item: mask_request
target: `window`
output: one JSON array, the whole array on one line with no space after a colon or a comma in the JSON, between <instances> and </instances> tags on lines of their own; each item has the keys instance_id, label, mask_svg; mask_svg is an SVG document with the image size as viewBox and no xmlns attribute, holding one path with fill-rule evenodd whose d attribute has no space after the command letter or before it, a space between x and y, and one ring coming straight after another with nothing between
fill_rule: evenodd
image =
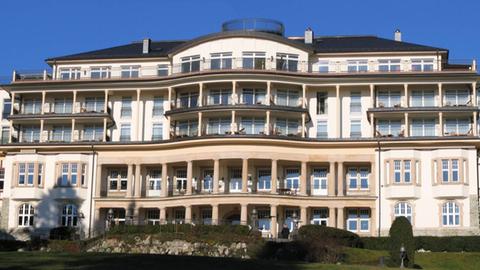
<instances>
[{"instance_id":1,"label":"window","mask_svg":"<svg viewBox=\"0 0 480 270\"><path fill-rule=\"evenodd\" d=\"M364 72L368 71L368 61L366 60L348 60L347 63L347 71L350 72Z\"/></svg>"},{"instance_id":2,"label":"window","mask_svg":"<svg viewBox=\"0 0 480 270\"><path fill-rule=\"evenodd\" d=\"M402 216L405 217L412 223L412 209L409 203L405 202L400 202L396 204L394 208L394 218Z\"/></svg>"},{"instance_id":3,"label":"window","mask_svg":"<svg viewBox=\"0 0 480 270\"><path fill-rule=\"evenodd\" d=\"M81 184L82 186L86 186L86 164L82 164L81 167Z\"/></svg>"},{"instance_id":4,"label":"window","mask_svg":"<svg viewBox=\"0 0 480 270\"><path fill-rule=\"evenodd\" d=\"M67 227L76 227L78 224L78 215L77 208L75 205L69 204L63 207L61 218L61 225Z\"/></svg>"},{"instance_id":5,"label":"window","mask_svg":"<svg viewBox=\"0 0 480 270\"><path fill-rule=\"evenodd\" d=\"M405 160L407 161L404 161L404 182L409 183L411 182L411 162L409 160Z\"/></svg>"},{"instance_id":6,"label":"window","mask_svg":"<svg viewBox=\"0 0 480 270\"><path fill-rule=\"evenodd\" d=\"M370 172L368 168L361 167L361 168L356 167L352 167L348 169L348 188L351 189L359 189L357 188L364 189L368 189L369 187L369 176Z\"/></svg>"},{"instance_id":7,"label":"window","mask_svg":"<svg viewBox=\"0 0 480 270\"><path fill-rule=\"evenodd\" d=\"M328 98L328 94L325 92L317 92L317 115L320 115L327 114L328 108L328 104L327 102Z\"/></svg>"},{"instance_id":8,"label":"window","mask_svg":"<svg viewBox=\"0 0 480 270\"><path fill-rule=\"evenodd\" d=\"M328 129L327 120L318 120L317 122L317 126L316 137L319 138L328 138Z\"/></svg>"},{"instance_id":9,"label":"window","mask_svg":"<svg viewBox=\"0 0 480 270\"><path fill-rule=\"evenodd\" d=\"M84 107L84 111L87 112L103 112L104 110L105 102L105 98L103 97L86 97L85 100Z\"/></svg>"},{"instance_id":10,"label":"window","mask_svg":"<svg viewBox=\"0 0 480 270\"><path fill-rule=\"evenodd\" d=\"M152 131L152 140L162 140L163 138L163 124L153 124Z\"/></svg>"},{"instance_id":11,"label":"window","mask_svg":"<svg viewBox=\"0 0 480 270\"><path fill-rule=\"evenodd\" d=\"M178 169L176 172L176 188L179 192L181 190L183 191L187 189L187 170L185 169Z\"/></svg>"},{"instance_id":12,"label":"window","mask_svg":"<svg viewBox=\"0 0 480 270\"><path fill-rule=\"evenodd\" d=\"M329 71L329 61L323 61L323 60L318 62L318 71L321 73L328 73Z\"/></svg>"},{"instance_id":13,"label":"window","mask_svg":"<svg viewBox=\"0 0 480 270\"><path fill-rule=\"evenodd\" d=\"M8 127L2 127L1 132L1 143L3 144L7 144L9 142L10 136L10 128Z\"/></svg>"},{"instance_id":14,"label":"window","mask_svg":"<svg viewBox=\"0 0 480 270\"><path fill-rule=\"evenodd\" d=\"M23 103L22 113L25 114L39 114L41 113L41 109L42 103L40 99L33 98L31 99L24 99L22 105Z\"/></svg>"},{"instance_id":15,"label":"window","mask_svg":"<svg viewBox=\"0 0 480 270\"><path fill-rule=\"evenodd\" d=\"M444 99L446 107L447 106L465 106L471 103L470 94L469 95L469 90L465 89L460 89L462 90L447 90L446 89Z\"/></svg>"},{"instance_id":16,"label":"window","mask_svg":"<svg viewBox=\"0 0 480 270\"><path fill-rule=\"evenodd\" d=\"M33 186L34 182L34 172L35 164L33 163L18 163L18 185L21 186L25 186L25 185L29 186Z\"/></svg>"},{"instance_id":17,"label":"window","mask_svg":"<svg viewBox=\"0 0 480 270\"><path fill-rule=\"evenodd\" d=\"M121 104L121 117L131 117L132 115L132 97L128 96L124 96L126 97L122 97Z\"/></svg>"},{"instance_id":18,"label":"window","mask_svg":"<svg viewBox=\"0 0 480 270\"><path fill-rule=\"evenodd\" d=\"M319 209L313 209L312 214L311 224L317 225L328 226L328 222L329 212L328 208L321 208Z\"/></svg>"},{"instance_id":19,"label":"window","mask_svg":"<svg viewBox=\"0 0 480 270\"><path fill-rule=\"evenodd\" d=\"M159 225L160 223L160 210L158 209L148 209L146 213L146 220L148 225Z\"/></svg>"},{"instance_id":20,"label":"window","mask_svg":"<svg viewBox=\"0 0 480 270\"><path fill-rule=\"evenodd\" d=\"M60 79L63 80L77 80L81 78L81 69L78 67L74 67L72 68L61 68L60 71Z\"/></svg>"},{"instance_id":21,"label":"window","mask_svg":"<svg viewBox=\"0 0 480 270\"><path fill-rule=\"evenodd\" d=\"M276 105L283 106L285 106L296 107L300 105L299 91L297 90L279 90L281 89L277 90L276 101Z\"/></svg>"},{"instance_id":22,"label":"window","mask_svg":"<svg viewBox=\"0 0 480 270\"><path fill-rule=\"evenodd\" d=\"M185 221L185 209L174 209L174 223L177 224L183 224Z\"/></svg>"},{"instance_id":23,"label":"window","mask_svg":"<svg viewBox=\"0 0 480 270\"><path fill-rule=\"evenodd\" d=\"M229 118L213 118L209 119L208 118L207 129L207 133L208 135L219 134L228 134L230 133L231 125L231 119Z\"/></svg>"},{"instance_id":24,"label":"window","mask_svg":"<svg viewBox=\"0 0 480 270\"><path fill-rule=\"evenodd\" d=\"M290 136L298 136L299 134L299 120L291 119L287 119L277 118L275 124L275 135Z\"/></svg>"},{"instance_id":25,"label":"window","mask_svg":"<svg viewBox=\"0 0 480 270\"><path fill-rule=\"evenodd\" d=\"M68 98L55 98L54 103L54 113L72 113L72 99Z\"/></svg>"},{"instance_id":26,"label":"window","mask_svg":"<svg viewBox=\"0 0 480 270\"><path fill-rule=\"evenodd\" d=\"M351 120L350 123L350 137L353 138L358 138L362 136L361 131L361 121L359 120Z\"/></svg>"},{"instance_id":27,"label":"window","mask_svg":"<svg viewBox=\"0 0 480 270\"><path fill-rule=\"evenodd\" d=\"M279 70L288 71L292 71L294 72L298 70L298 55L294 54L277 53L276 58L276 69Z\"/></svg>"},{"instance_id":28,"label":"window","mask_svg":"<svg viewBox=\"0 0 480 270\"><path fill-rule=\"evenodd\" d=\"M240 126L241 130L240 130L242 134L264 134L265 126L265 122L264 118L246 117L242 117Z\"/></svg>"},{"instance_id":29,"label":"window","mask_svg":"<svg viewBox=\"0 0 480 270\"><path fill-rule=\"evenodd\" d=\"M209 192L213 190L213 170L211 169L205 169L203 172L203 190Z\"/></svg>"},{"instance_id":30,"label":"window","mask_svg":"<svg viewBox=\"0 0 480 270\"><path fill-rule=\"evenodd\" d=\"M83 134L83 141L102 141L103 139L103 125L93 124L89 125L84 125Z\"/></svg>"},{"instance_id":31,"label":"window","mask_svg":"<svg viewBox=\"0 0 480 270\"><path fill-rule=\"evenodd\" d=\"M128 181L127 174L127 169L112 169L111 171L110 169L109 180L109 190L113 191L120 190L126 190Z\"/></svg>"},{"instance_id":32,"label":"window","mask_svg":"<svg viewBox=\"0 0 480 270\"><path fill-rule=\"evenodd\" d=\"M453 202L447 202L443 204L442 209L442 225L445 226L459 226L460 224L460 208L457 203Z\"/></svg>"},{"instance_id":33,"label":"window","mask_svg":"<svg viewBox=\"0 0 480 270\"><path fill-rule=\"evenodd\" d=\"M176 130L177 136L182 137L190 137L197 136L198 134L198 121L196 120L186 120L184 121L178 121L177 124Z\"/></svg>"},{"instance_id":34,"label":"window","mask_svg":"<svg viewBox=\"0 0 480 270\"><path fill-rule=\"evenodd\" d=\"M111 68L109 67L92 67L90 73L90 74L91 79L99 79L110 78L111 76Z\"/></svg>"},{"instance_id":35,"label":"window","mask_svg":"<svg viewBox=\"0 0 480 270\"><path fill-rule=\"evenodd\" d=\"M225 105L232 104L232 100L231 96L232 94L232 90L230 89L217 89L215 90L210 90L210 93L208 101L209 101L209 105Z\"/></svg>"},{"instance_id":36,"label":"window","mask_svg":"<svg viewBox=\"0 0 480 270\"><path fill-rule=\"evenodd\" d=\"M359 92L353 92L351 93L350 102L350 112L353 113L360 113L361 111L361 93Z\"/></svg>"},{"instance_id":37,"label":"window","mask_svg":"<svg viewBox=\"0 0 480 270\"><path fill-rule=\"evenodd\" d=\"M468 118L457 118L455 119L445 119L444 129L445 135L469 135L471 131L470 126L470 119Z\"/></svg>"},{"instance_id":38,"label":"window","mask_svg":"<svg viewBox=\"0 0 480 270\"><path fill-rule=\"evenodd\" d=\"M40 140L40 130L39 126L22 126L21 129L21 142L39 142Z\"/></svg>"},{"instance_id":39,"label":"window","mask_svg":"<svg viewBox=\"0 0 480 270\"><path fill-rule=\"evenodd\" d=\"M212 210L210 209L201 209L201 220L202 224L207 225L212 225Z\"/></svg>"},{"instance_id":40,"label":"window","mask_svg":"<svg viewBox=\"0 0 480 270\"><path fill-rule=\"evenodd\" d=\"M198 92L184 92L179 94L181 95L177 101L177 107L180 108L188 108L197 107L198 105L198 96L199 96Z\"/></svg>"},{"instance_id":41,"label":"window","mask_svg":"<svg viewBox=\"0 0 480 270\"><path fill-rule=\"evenodd\" d=\"M349 209L348 211L347 222L347 230L354 232L369 232L370 214L370 210L368 209Z\"/></svg>"},{"instance_id":42,"label":"window","mask_svg":"<svg viewBox=\"0 0 480 270\"><path fill-rule=\"evenodd\" d=\"M378 67L380 72L389 72L400 71L400 59L381 59L377 61L379 65Z\"/></svg>"},{"instance_id":43,"label":"window","mask_svg":"<svg viewBox=\"0 0 480 270\"><path fill-rule=\"evenodd\" d=\"M161 190L162 174L162 170L160 169L151 169L149 172L149 190Z\"/></svg>"},{"instance_id":44,"label":"window","mask_svg":"<svg viewBox=\"0 0 480 270\"><path fill-rule=\"evenodd\" d=\"M435 97L434 90L416 90L411 92L411 106L414 107L426 107L435 106Z\"/></svg>"},{"instance_id":45,"label":"window","mask_svg":"<svg viewBox=\"0 0 480 270\"><path fill-rule=\"evenodd\" d=\"M18 222L18 226L21 227L30 227L34 225L34 207L30 204L23 204L19 206Z\"/></svg>"},{"instance_id":46,"label":"window","mask_svg":"<svg viewBox=\"0 0 480 270\"><path fill-rule=\"evenodd\" d=\"M59 125L57 126L53 126L53 128L51 132L51 135L50 140L56 142L70 142L72 138L71 136L72 134L72 127L70 126L63 125Z\"/></svg>"},{"instance_id":47,"label":"window","mask_svg":"<svg viewBox=\"0 0 480 270\"><path fill-rule=\"evenodd\" d=\"M401 96L400 91L390 90L383 90L377 92L377 101L378 107L382 108L385 107L400 107L401 105Z\"/></svg>"},{"instance_id":48,"label":"window","mask_svg":"<svg viewBox=\"0 0 480 270\"><path fill-rule=\"evenodd\" d=\"M313 171L312 185L313 189L312 191L313 195L327 195L328 193L327 187L328 183L327 174L327 168L314 168Z\"/></svg>"},{"instance_id":49,"label":"window","mask_svg":"<svg viewBox=\"0 0 480 270\"><path fill-rule=\"evenodd\" d=\"M131 139L131 125L129 124L121 124L120 137L120 141L130 141Z\"/></svg>"},{"instance_id":50,"label":"window","mask_svg":"<svg viewBox=\"0 0 480 270\"><path fill-rule=\"evenodd\" d=\"M436 131L435 130L435 120L433 119L413 119L412 122L411 127L412 125L411 131L411 135L414 136L435 136Z\"/></svg>"},{"instance_id":51,"label":"window","mask_svg":"<svg viewBox=\"0 0 480 270\"><path fill-rule=\"evenodd\" d=\"M38 186L41 186L43 182L43 164L39 163L41 164L37 164L38 168L37 182Z\"/></svg>"},{"instance_id":52,"label":"window","mask_svg":"<svg viewBox=\"0 0 480 270\"><path fill-rule=\"evenodd\" d=\"M401 161L399 160L394 160L394 182L396 183L400 183L401 181Z\"/></svg>"},{"instance_id":53,"label":"window","mask_svg":"<svg viewBox=\"0 0 480 270\"><path fill-rule=\"evenodd\" d=\"M139 72L140 66L136 65L138 66L121 66L121 78L138 78L139 76Z\"/></svg>"},{"instance_id":54,"label":"window","mask_svg":"<svg viewBox=\"0 0 480 270\"><path fill-rule=\"evenodd\" d=\"M194 55L196 56L190 56L181 58L181 72L184 73L196 72L200 70L200 56L198 55Z\"/></svg>"},{"instance_id":55,"label":"window","mask_svg":"<svg viewBox=\"0 0 480 270\"><path fill-rule=\"evenodd\" d=\"M401 120L377 120L377 132L380 133L376 135L381 136L388 136L386 137L395 136L399 136L403 135L403 131L401 129Z\"/></svg>"},{"instance_id":56,"label":"window","mask_svg":"<svg viewBox=\"0 0 480 270\"><path fill-rule=\"evenodd\" d=\"M446 183L450 182L454 182L455 183L460 181L460 166L464 166L462 160L456 159L442 159L441 162L441 172L442 182Z\"/></svg>"},{"instance_id":57,"label":"window","mask_svg":"<svg viewBox=\"0 0 480 270\"><path fill-rule=\"evenodd\" d=\"M158 64L157 71L157 76L168 76L169 74L169 68L167 64L160 64L159 66Z\"/></svg>"},{"instance_id":58,"label":"window","mask_svg":"<svg viewBox=\"0 0 480 270\"><path fill-rule=\"evenodd\" d=\"M434 59L430 58L428 59L411 59L411 63L412 63L411 67L412 71L433 71L433 65Z\"/></svg>"},{"instance_id":59,"label":"window","mask_svg":"<svg viewBox=\"0 0 480 270\"><path fill-rule=\"evenodd\" d=\"M5 168L0 168L0 191L3 191L4 187L5 177Z\"/></svg>"},{"instance_id":60,"label":"window","mask_svg":"<svg viewBox=\"0 0 480 270\"><path fill-rule=\"evenodd\" d=\"M285 175L284 188L286 188L292 190L298 191L299 187L300 174L299 169L295 168L288 168L286 169L285 170Z\"/></svg>"},{"instance_id":61,"label":"window","mask_svg":"<svg viewBox=\"0 0 480 270\"><path fill-rule=\"evenodd\" d=\"M75 163L62 163L60 164L61 168L61 174L58 179L58 185L64 187L72 186L76 186L78 182L79 170L79 164ZM81 164L81 169L83 170L82 166ZM80 172L83 173L83 171Z\"/></svg>"},{"instance_id":62,"label":"window","mask_svg":"<svg viewBox=\"0 0 480 270\"><path fill-rule=\"evenodd\" d=\"M265 89L243 89L242 94L242 103L245 104L252 105L257 104L261 104L265 105L266 103L266 93Z\"/></svg>"},{"instance_id":63,"label":"window","mask_svg":"<svg viewBox=\"0 0 480 270\"><path fill-rule=\"evenodd\" d=\"M243 52L242 57L243 55L243 68L246 69L265 69L266 59L266 53L264 52Z\"/></svg>"},{"instance_id":64,"label":"window","mask_svg":"<svg viewBox=\"0 0 480 270\"><path fill-rule=\"evenodd\" d=\"M156 96L156 97L153 98L153 109L152 114L154 117L163 116L164 112L164 99L165 98Z\"/></svg>"},{"instance_id":65,"label":"window","mask_svg":"<svg viewBox=\"0 0 480 270\"><path fill-rule=\"evenodd\" d=\"M260 209L257 211L258 223L258 229L262 231L269 231L270 229L271 224L270 219L270 210L268 209Z\"/></svg>"},{"instance_id":66,"label":"window","mask_svg":"<svg viewBox=\"0 0 480 270\"><path fill-rule=\"evenodd\" d=\"M229 191L232 192L241 192L242 188L242 169L240 168L230 168L230 176Z\"/></svg>"},{"instance_id":67,"label":"window","mask_svg":"<svg viewBox=\"0 0 480 270\"><path fill-rule=\"evenodd\" d=\"M228 52L224 53L215 53L211 54L211 69L213 70L226 69L231 69L232 67L232 54L231 52Z\"/></svg>"},{"instance_id":68,"label":"window","mask_svg":"<svg viewBox=\"0 0 480 270\"><path fill-rule=\"evenodd\" d=\"M258 172L258 180L257 187L259 191L262 191L271 190L271 170L269 169L259 169Z\"/></svg>"},{"instance_id":69,"label":"window","mask_svg":"<svg viewBox=\"0 0 480 270\"><path fill-rule=\"evenodd\" d=\"M4 99L3 102L3 108L2 115L2 119L6 119L10 114L11 113L12 103L11 99Z\"/></svg>"}]
</instances>

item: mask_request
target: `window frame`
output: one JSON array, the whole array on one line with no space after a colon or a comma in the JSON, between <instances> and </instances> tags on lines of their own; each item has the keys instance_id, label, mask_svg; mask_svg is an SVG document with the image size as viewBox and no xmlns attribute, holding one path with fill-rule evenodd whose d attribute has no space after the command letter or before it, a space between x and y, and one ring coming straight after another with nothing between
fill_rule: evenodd
<instances>
[{"instance_id":1,"label":"window frame","mask_svg":"<svg viewBox=\"0 0 480 270\"><path fill-rule=\"evenodd\" d=\"M35 208L32 204L28 203L22 203L18 208L18 220L17 218L19 228L23 228L34 227L35 225L34 220L35 222Z\"/></svg>"}]
</instances>

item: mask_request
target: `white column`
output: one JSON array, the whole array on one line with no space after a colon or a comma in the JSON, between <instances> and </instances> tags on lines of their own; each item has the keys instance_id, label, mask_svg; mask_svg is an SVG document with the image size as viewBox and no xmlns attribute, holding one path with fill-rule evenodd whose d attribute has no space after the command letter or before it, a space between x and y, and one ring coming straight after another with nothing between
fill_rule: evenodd
<instances>
[{"instance_id":1,"label":"white column","mask_svg":"<svg viewBox=\"0 0 480 270\"><path fill-rule=\"evenodd\" d=\"M339 207L338 209L337 207L337 228L340 229L344 229L345 220L344 217L344 209L343 207Z\"/></svg>"},{"instance_id":2,"label":"white column","mask_svg":"<svg viewBox=\"0 0 480 270\"><path fill-rule=\"evenodd\" d=\"M134 196L138 198L142 197L141 196L141 192L142 184L141 186L142 179L141 170L141 166L138 162L136 165L135 163L135 179L134 184L135 182L134 189Z\"/></svg>"},{"instance_id":3,"label":"white column","mask_svg":"<svg viewBox=\"0 0 480 270\"><path fill-rule=\"evenodd\" d=\"M301 137L304 138L306 137L306 114L304 113L303 112L301 116L302 126L302 130Z\"/></svg>"},{"instance_id":4,"label":"white column","mask_svg":"<svg viewBox=\"0 0 480 270\"><path fill-rule=\"evenodd\" d=\"M344 196L344 184L345 178L343 162L338 162L338 166L337 183L337 196Z\"/></svg>"},{"instance_id":5,"label":"white column","mask_svg":"<svg viewBox=\"0 0 480 270\"><path fill-rule=\"evenodd\" d=\"M219 205L217 204L213 204L212 207L212 225L218 225L220 223L219 218Z\"/></svg>"},{"instance_id":6,"label":"white column","mask_svg":"<svg viewBox=\"0 0 480 270\"><path fill-rule=\"evenodd\" d=\"M143 120L142 114L141 89L137 89L137 99L136 103L137 105L137 110L136 114L137 118L136 122L138 123L136 125L137 129L136 136L138 141L143 141L143 123L142 118Z\"/></svg>"},{"instance_id":7,"label":"white column","mask_svg":"<svg viewBox=\"0 0 480 270\"><path fill-rule=\"evenodd\" d=\"M192 187L193 169L193 163L190 159L188 162L187 160L187 186L186 195L192 195Z\"/></svg>"},{"instance_id":8,"label":"white column","mask_svg":"<svg viewBox=\"0 0 480 270\"><path fill-rule=\"evenodd\" d=\"M74 140L75 128L75 120L76 119L72 118L71 127L71 142L72 142L76 141Z\"/></svg>"},{"instance_id":9,"label":"white column","mask_svg":"<svg viewBox=\"0 0 480 270\"><path fill-rule=\"evenodd\" d=\"M304 206L301 206L300 209L300 226L306 225L308 224L307 219L307 212L308 208Z\"/></svg>"},{"instance_id":10,"label":"white column","mask_svg":"<svg viewBox=\"0 0 480 270\"><path fill-rule=\"evenodd\" d=\"M202 127L203 117L202 112L198 112L198 137L202 136Z\"/></svg>"},{"instance_id":11,"label":"white column","mask_svg":"<svg viewBox=\"0 0 480 270\"><path fill-rule=\"evenodd\" d=\"M272 194L276 194L277 192L277 173L278 167L277 160L273 159L271 161L271 192Z\"/></svg>"},{"instance_id":12,"label":"white column","mask_svg":"<svg viewBox=\"0 0 480 270\"><path fill-rule=\"evenodd\" d=\"M133 192L132 190L133 188L132 181L134 181L133 177L133 164L128 164L127 175L127 197L131 197L133 196Z\"/></svg>"},{"instance_id":13,"label":"white column","mask_svg":"<svg viewBox=\"0 0 480 270\"><path fill-rule=\"evenodd\" d=\"M303 161L302 160L301 165L300 186L300 191L301 195L307 195L307 173L308 175L307 168L307 162Z\"/></svg>"},{"instance_id":14,"label":"white column","mask_svg":"<svg viewBox=\"0 0 480 270\"><path fill-rule=\"evenodd\" d=\"M39 140L40 142L44 142L45 141L43 137L44 123L44 119L41 119L40 122L40 136ZM20 138L21 137L17 138L20 139ZM48 138L47 139L48 141Z\"/></svg>"},{"instance_id":15,"label":"white column","mask_svg":"<svg viewBox=\"0 0 480 270\"><path fill-rule=\"evenodd\" d=\"M268 135L272 134L271 133L270 124L270 112L268 109L266 112L266 130L265 134Z\"/></svg>"},{"instance_id":16,"label":"white column","mask_svg":"<svg viewBox=\"0 0 480 270\"><path fill-rule=\"evenodd\" d=\"M266 101L266 105L271 105L271 101L272 97L271 92L271 82L269 81L267 81L267 90Z\"/></svg>"},{"instance_id":17,"label":"white column","mask_svg":"<svg viewBox=\"0 0 480 270\"><path fill-rule=\"evenodd\" d=\"M217 194L218 192L219 194L219 160L215 158L214 163L213 181L213 193Z\"/></svg>"},{"instance_id":18,"label":"white column","mask_svg":"<svg viewBox=\"0 0 480 270\"><path fill-rule=\"evenodd\" d=\"M477 95L476 82L473 82L472 85L472 102L473 104L471 105L476 106L477 106Z\"/></svg>"},{"instance_id":19,"label":"white column","mask_svg":"<svg viewBox=\"0 0 480 270\"><path fill-rule=\"evenodd\" d=\"M374 108L375 106L375 85L373 84L368 85L370 86L370 108Z\"/></svg>"},{"instance_id":20,"label":"white column","mask_svg":"<svg viewBox=\"0 0 480 270\"><path fill-rule=\"evenodd\" d=\"M408 88L408 84L404 84L404 91L405 101L405 105L406 107L410 107L409 96Z\"/></svg>"},{"instance_id":21,"label":"white column","mask_svg":"<svg viewBox=\"0 0 480 270\"><path fill-rule=\"evenodd\" d=\"M199 93L198 102L198 106L201 107L203 106L203 83L199 83Z\"/></svg>"},{"instance_id":22,"label":"white column","mask_svg":"<svg viewBox=\"0 0 480 270\"><path fill-rule=\"evenodd\" d=\"M248 159L244 158L243 160L242 158L242 191L243 193L247 193L248 191Z\"/></svg>"},{"instance_id":23,"label":"white column","mask_svg":"<svg viewBox=\"0 0 480 270\"><path fill-rule=\"evenodd\" d=\"M160 212L160 216L159 214L160 222L162 224L166 224L166 209L165 207L161 207L159 208Z\"/></svg>"},{"instance_id":24,"label":"white column","mask_svg":"<svg viewBox=\"0 0 480 270\"><path fill-rule=\"evenodd\" d=\"M473 112L473 128L472 126L473 134L474 136L478 136L477 118L477 112Z\"/></svg>"},{"instance_id":25,"label":"white column","mask_svg":"<svg viewBox=\"0 0 480 270\"><path fill-rule=\"evenodd\" d=\"M306 103L307 101L306 96L307 86L308 85L304 84L302 86L302 108L306 109L304 108L308 107L305 105L307 105Z\"/></svg>"},{"instance_id":26,"label":"white column","mask_svg":"<svg viewBox=\"0 0 480 270\"><path fill-rule=\"evenodd\" d=\"M445 135L444 131L443 118L443 112L439 112L438 114L439 120L439 136L443 136Z\"/></svg>"},{"instance_id":27,"label":"white column","mask_svg":"<svg viewBox=\"0 0 480 270\"><path fill-rule=\"evenodd\" d=\"M75 89L73 92L72 107L72 113L77 113L76 108L77 92Z\"/></svg>"},{"instance_id":28,"label":"white column","mask_svg":"<svg viewBox=\"0 0 480 270\"><path fill-rule=\"evenodd\" d=\"M162 173L161 190L161 197L168 197L168 170L167 163L163 163L162 166Z\"/></svg>"},{"instance_id":29,"label":"white column","mask_svg":"<svg viewBox=\"0 0 480 270\"><path fill-rule=\"evenodd\" d=\"M439 106L442 107L443 105L443 94L442 83L438 83L438 88L439 102Z\"/></svg>"},{"instance_id":30,"label":"white column","mask_svg":"<svg viewBox=\"0 0 480 270\"><path fill-rule=\"evenodd\" d=\"M404 135L405 137L409 137L410 136L409 121L409 117L408 113L405 113L404 117L406 118L404 119L405 125L405 130Z\"/></svg>"},{"instance_id":31,"label":"white column","mask_svg":"<svg viewBox=\"0 0 480 270\"><path fill-rule=\"evenodd\" d=\"M277 205L270 205L270 211L271 221L270 228L272 236L272 238L276 238L278 237L277 226Z\"/></svg>"},{"instance_id":32,"label":"white column","mask_svg":"<svg viewBox=\"0 0 480 270\"><path fill-rule=\"evenodd\" d=\"M236 89L237 91L236 87L237 85L236 81L232 81L232 96L231 94L232 101L232 105L233 105L237 104L239 100L238 98L239 94L238 96Z\"/></svg>"},{"instance_id":33,"label":"white column","mask_svg":"<svg viewBox=\"0 0 480 270\"><path fill-rule=\"evenodd\" d=\"M192 223L192 206L190 205L185 205L185 223Z\"/></svg>"},{"instance_id":34,"label":"white column","mask_svg":"<svg viewBox=\"0 0 480 270\"><path fill-rule=\"evenodd\" d=\"M46 93L46 91L42 91L42 101L41 110L41 114L44 114L45 112L45 108L44 110L45 105Z\"/></svg>"},{"instance_id":35,"label":"white column","mask_svg":"<svg viewBox=\"0 0 480 270\"><path fill-rule=\"evenodd\" d=\"M107 118L104 118L103 121L103 142L106 142L107 140Z\"/></svg>"},{"instance_id":36,"label":"white column","mask_svg":"<svg viewBox=\"0 0 480 270\"><path fill-rule=\"evenodd\" d=\"M247 225L248 215L247 211L248 207L248 205L246 204L241 204L241 215L240 219L241 225Z\"/></svg>"},{"instance_id":37,"label":"white column","mask_svg":"<svg viewBox=\"0 0 480 270\"><path fill-rule=\"evenodd\" d=\"M105 98L104 96L105 101L104 106L104 113L107 113L108 111L108 97L109 91L107 88L104 92Z\"/></svg>"},{"instance_id":38,"label":"white column","mask_svg":"<svg viewBox=\"0 0 480 270\"><path fill-rule=\"evenodd\" d=\"M336 136L337 138L341 138L342 136L341 132L342 134L341 112L341 102L340 89L340 85L336 85L336 98L337 116L336 114L337 122L336 120L337 126L337 132Z\"/></svg>"}]
</instances>

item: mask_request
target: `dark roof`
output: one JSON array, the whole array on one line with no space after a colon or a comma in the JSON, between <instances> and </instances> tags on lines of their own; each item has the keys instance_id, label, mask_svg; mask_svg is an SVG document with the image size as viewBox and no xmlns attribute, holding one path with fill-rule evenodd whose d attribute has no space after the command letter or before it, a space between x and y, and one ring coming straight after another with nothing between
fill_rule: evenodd
<instances>
[{"instance_id":1,"label":"dark roof","mask_svg":"<svg viewBox=\"0 0 480 270\"><path fill-rule=\"evenodd\" d=\"M57 57L46 59L46 61L67 60L99 59L129 58L137 58L160 57L164 57L168 56L168 52L181 44L185 43L185 41L152 41L150 47L150 51L147 55L142 53L143 47L143 42L136 42L129 44L98 50L91 51L75 54Z\"/></svg>"},{"instance_id":2,"label":"dark roof","mask_svg":"<svg viewBox=\"0 0 480 270\"><path fill-rule=\"evenodd\" d=\"M230 32L222 32L208 35L187 41L151 41L150 51L147 55L142 53L142 42L138 42L104 49L46 59L46 62L62 60L79 60L129 58L167 57L170 53L179 51L185 49L202 42L222 37L243 36L247 36L270 39L276 41L283 42L301 48L312 50L316 53L339 53L362 52L390 52L413 51L449 51L445 49L405 42L400 42L374 36L339 36L317 37L312 45L304 44L304 39L289 39L281 36L259 32L247 32L243 31L234 33Z\"/></svg>"},{"instance_id":3,"label":"dark roof","mask_svg":"<svg viewBox=\"0 0 480 270\"><path fill-rule=\"evenodd\" d=\"M406 42L402 42L374 36L335 36L333 37L322 37L316 38L313 45L315 52L320 53L356 52L389 52L412 51L449 51L445 49ZM304 42L303 39L298 41Z\"/></svg>"}]
</instances>

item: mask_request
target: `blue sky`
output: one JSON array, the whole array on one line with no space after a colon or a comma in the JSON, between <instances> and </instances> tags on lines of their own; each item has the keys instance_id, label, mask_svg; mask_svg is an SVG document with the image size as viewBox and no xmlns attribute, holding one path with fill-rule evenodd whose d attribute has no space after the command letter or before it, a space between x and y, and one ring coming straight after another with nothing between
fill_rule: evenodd
<instances>
[{"instance_id":1,"label":"blue sky","mask_svg":"<svg viewBox=\"0 0 480 270\"><path fill-rule=\"evenodd\" d=\"M13 69L28 70L45 68L44 58L104 48L127 43L147 37L157 40L189 39L206 34L219 31L222 22L233 18L258 17L277 19L285 24L287 35L301 35L307 26L313 27L316 35L354 35L371 34L392 39L395 28L400 28L406 41L450 49L450 59L465 59L480 58L480 41L478 12L480 8L480 1L414 0L391 1L387 0L316 1L288 0L244 0L230 1L208 0L177 0L171 1L133 0L82 0L78 1L58 0L0 0L0 76L5 75L10 76Z\"/></svg>"}]
</instances>

